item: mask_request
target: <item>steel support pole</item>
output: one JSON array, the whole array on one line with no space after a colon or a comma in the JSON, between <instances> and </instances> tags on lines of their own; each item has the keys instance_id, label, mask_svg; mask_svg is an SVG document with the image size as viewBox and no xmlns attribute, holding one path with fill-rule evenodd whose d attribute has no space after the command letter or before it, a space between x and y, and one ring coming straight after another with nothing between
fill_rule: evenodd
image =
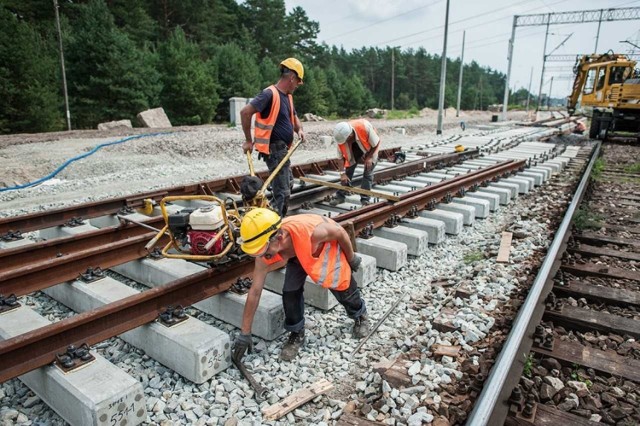
<instances>
[{"instance_id":1,"label":"steel support pole","mask_svg":"<svg viewBox=\"0 0 640 426\"><path fill-rule=\"evenodd\" d=\"M598 26L595 44L594 50L594 54L597 53L598 45L599 41L599 37L601 26L602 21L603 9L600 9L600 13L598 22Z\"/></svg>"},{"instance_id":2,"label":"steel support pole","mask_svg":"<svg viewBox=\"0 0 640 426\"><path fill-rule=\"evenodd\" d=\"M395 57L394 53L395 51L395 47L393 47L391 53L391 62L392 66L391 73L391 110L395 109L394 108L394 97L395 91L394 87L395 83Z\"/></svg>"},{"instance_id":3,"label":"steel support pole","mask_svg":"<svg viewBox=\"0 0 640 426\"><path fill-rule=\"evenodd\" d=\"M58 34L59 46L59 50L61 66L62 79L63 83L63 90L65 106L65 111L68 130L71 130L70 115L70 111L69 107L67 87L65 65L63 50L62 36L61 31L59 15L59 8L57 0L53 0L55 14L56 20L56 25Z\"/></svg>"},{"instance_id":4,"label":"steel support pole","mask_svg":"<svg viewBox=\"0 0 640 426\"><path fill-rule=\"evenodd\" d=\"M548 40L549 26L551 14L550 12L547 16L547 21L546 28L544 45L543 50L543 61L540 81L538 97L537 101L536 112L538 112L540 108L541 104L541 99L542 89L544 78L545 67L546 59L546 49Z\"/></svg>"},{"instance_id":5,"label":"steel support pole","mask_svg":"<svg viewBox=\"0 0 640 426\"><path fill-rule=\"evenodd\" d=\"M464 57L464 53L465 41L466 31L463 31L462 51L461 55L459 75L459 81L457 98L457 102L456 117L459 117L461 100L462 83L463 75Z\"/></svg>"},{"instance_id":6,"label":"steel support pole","mask_svg":"<svg viewBox=\"0 0 640 426\"><path fill-rule=\"evenodd\" d=\"M447 48L448 24L449 16L449 10L450 0L447 0L446 9L444 35L443 49L441 65L440 87L439 94L438 114L437 123L437 135L441 135L443 127L443 118L445 90L446 70L446 62L447 58L446 54Z\"/></svg>"},{"instance_id":7,"label":"steel support pole","mask_svg":"<svg viewBox=\"0 0 640 426\"><path fill-rule=\"evenodd\" d=\"M509 97L509 83L512 65L513 59L513 48L515 40L515 34L517 25L518 15L514 15L512 28L512 32L511 37L509 41L508 52L508 65L505 83L505 89L503 101L502 120L506 121L507 117L507 113Z\"/></svg>"},{"instance_id":8,"label":"steel support pole","mask_svg":"<svg viewBox=\"0 0 640 426\"><path fill-rule=\"evenodd\" d=\"M526 105L526 112L528 113L529 110L530 100L531 89L533 72L533 68L532 66L530 74L530 78L528 87L528 91Z\"/></svg>"},{"instance_id":9,"label":"steel support pole","mask_svg":"<svg viewBox=\"0 0 640 426\"><path fill-rule=\"evenodd\" d=\"M549 89L549 93L547 97L547 110L550 110L550 102L552 90L553 84L553 75L551 78Z\"/></svg>"}]
</instances>

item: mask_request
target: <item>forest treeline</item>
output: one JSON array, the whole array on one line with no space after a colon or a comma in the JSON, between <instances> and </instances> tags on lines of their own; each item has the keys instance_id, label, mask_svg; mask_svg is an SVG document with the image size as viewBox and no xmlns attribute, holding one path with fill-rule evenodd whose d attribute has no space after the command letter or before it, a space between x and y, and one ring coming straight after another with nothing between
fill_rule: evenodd
<instances>
[{"instance_id":1,"label":"forest treeline","mask_svg":"<svg viewBox=\"0 0 640 426\"><path fill-rule=\"evenodd\" d=\"M162 106L174 125L228 122L228 98L235 96L251 97L278 79L278 61L290 56L298 57L305 66L305 83L296 93L296 108L299 114L308 112L324 116L350 117L373 107L390 108L391 97L392 48L366 47L348 52L343 48L318 43L319 24L310 19L300 6L287 13L284 0L246 0L240 4L233 0L58 0L72 128L94 128L100 122L130 118L145 109ZM65 129L66 124L57 31L52 0L0 0L0 133L55 131ZM395 109L437 108L441 58L420 48L394 51L395 75ZM505 78L504 74L473 62L465 64L461 107L465 109L486 109L488 105L501 102ZM447 61L446 106L455 106L460 63L459 59Z\"/></svg>"}]
</instances>

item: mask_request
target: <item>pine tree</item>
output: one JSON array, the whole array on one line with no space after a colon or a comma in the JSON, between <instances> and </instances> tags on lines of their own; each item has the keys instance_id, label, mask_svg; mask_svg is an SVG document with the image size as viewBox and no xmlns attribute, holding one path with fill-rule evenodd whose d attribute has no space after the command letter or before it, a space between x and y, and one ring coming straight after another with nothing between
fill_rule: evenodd
<instances>
[{"instance_id":1,"label":"pine tree","mask_svg":"<svg viewBox=\"0 0 640 426\"><path fill-rule=\"evenodd\" d=\"M218 72L219 91L221 102L218 106L217 111L217 119L227 121L229 118L229 98L238 96L243 97L252 97L256 95L261 88L259 83L261 79L258 67L256 65L256 60L251 54L246 52L240 47L234 43L229 43L218 48L214 59Z\"/></svg>"},{"instance_id":2,"label":"pine tree","mask_svg":"<svg viewBox=\"0 0 640 426\"><path fill-rule=\"evenodd\" d=\"M158 104L158 96L161 89L160 76L156 69L158 58L146 49L138 49L128 36L116 27L112 16L103 0L91 0L88 4L77 6L77 18L73 22L72 35L67 54L67 63L70 101L73 119L79 128L93 127L101 121L128 118L133 119L137 113Z\"/></svg>"},{"instance_id":3,"label":"pine tree","mask_svg":"<svg viewBox=\"0 0 640 426\"><path fill-rule=\"evenodd\" d=\"M162 45L160 51L163 88L160 96L161 102L173 124L202 124L211 122L216 108L220 101L217 91L217 73L215 64L211 61L207 62L203 61L197 45L188 41L182 29L176 28L168 41Z\"/></svg>"}]
</instances>

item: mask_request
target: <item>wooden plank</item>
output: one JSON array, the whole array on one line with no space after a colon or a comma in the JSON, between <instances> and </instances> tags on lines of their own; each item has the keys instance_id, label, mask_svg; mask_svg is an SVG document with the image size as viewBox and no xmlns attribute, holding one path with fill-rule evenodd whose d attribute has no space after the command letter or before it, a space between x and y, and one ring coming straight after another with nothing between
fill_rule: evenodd
<instances>
[{"instance_id":1,"label":"wooden plank","mask_svg":"<svg viewBox=\"0 0 640 426\"><path fill-rule=\"evenodd\" d=\"M609 243L619 245L628 245L638 247L640 247L640 241L628 239L618 238L591 233L583 233L578 235L574 235L574 239L600 245L601 244L607 244Z\"/></svg>"},{"instance_id":2,"label":"wooden plank","mask_svg":"<svg viewBox=\"0 0 640 426\"><path fill-rule=\"evenodd\" d=\"M333 389L333 384L326 379L322 379L309 386L298 390L281 401L280 402L262 409L263 418L266 420L277 420L300 406L322 394L323 394Z\"/></svg>"},{"instance_id":3,"label":"wooden plank","mask_svg":"<svg viewBox=\"0 0 640 426\"><path fill-rule=\"evenodd\" d=\"M636 227L624 225L604 224L601 228L608 230L617 231L625 231L630 233L639 234L640 234L640 227Z\"/></svg>"},{"instance_id":4,"label":"wooden plank","mask_svg":"<svg viewBox=\"0 0 640 426\"><path fill-rule=\"evenodd\" d=\"M603 351L599 349L581 345L580 343L572 341L563 341L559 339L555 339L554 344L554 350L550 351L539 347L533 347L532 351L542 355L549 356L573 364L578 364L607 374L621 376L629 380L636 381L640 381L640 361L634 359L629 357L623 357L612 351Z\"/></svg>"},{"instance_id":5,"label":"wooden plank","mask_svg":"<svg viewBox=\"0 0 640 426\"><path fill-rule=\"evenodd\" d=\"M598 423L574 414L562 411L554 407L541 404L536 404L536 412L535 419L533 423L529 421L509 416L505 421L505 425L510 426L554 426L561 425L584 426L595 426L602 425L602 423Z\"/></svg>"},{"instance_id":6,"label":"wooden plank","mask_svg":"<svg viewBox=\"0 0 640 426\"><path fill-rule=\"evenodd\" d=\"M563 265L562 270L577 276L593 276L612 279L625 279L637 281L640 281L640 271L633 271L621 268L617 268L604 265L590 264L576 264L574 265Z\"/></svg>"},{"instance_id":7,"label":"wooden plank","mask_svg":"<svg viewBox=\"0 0 640 426\"><path fill-rule=\"evenodd\" d=\"M384 423L373 421L360 417L355 416L350 414L344 413L340 417L335 426L385 426L386 424Z\"/></svg>"},{"instance_id":8,"label":"wooden plank","mask_svg":"<svg viewBox=\"0 0 640 426\"><path fill-rule=\"evenodd\" d=\"M554 285L554 292L559 292L572 295L576 298L585 297L585 298L596 299L609 303L640 306L640 292L603 286L599 286L581 282L576 280L570 280L568 285Z\"/></svg>"},{"instance_id":9,"label":"wooden plank","mask_svg":"<svg viewBox=\"0 0 640 426\"><path fill-rule=\"evenodd\" d=\"M496 261L499 263L507 263L509 259L511 244L513 234L510 232L502 232L502 237Z\"/></svg>"},{"instance_id":10,"label":"wooden plank","mask_svg":"<svg viewBox=\"0 0 640 426\"><path fill-rule=\"evenodd\" d=\"M443 356L458 357L460 352L461 346L457 345L455 346L439 344L434 344L432 347L432 351L434 355L439 356Z\"/></svg>"},{"instance_id":11,"label":"wooden plank","mask_svg":"<svg viewBox=\"0 0 640 426\"><path fill-rule=\"evenodd\" d=\"M544 318L553 321L555 325L563 324L579 330L595 330L606 333L613 333L622 335L627 334L637 339L640 337L640 328L638 325L638 321L617 315L568 305L564 305L561 312L549 310L544 312Z\"/></svg>"},{"instance_id":12,"label":"wooden plank","mask_svg":"<svg viewBox=\"0 0 640 426\"><path fill-rule=\"evenodd\" d=\"M587 256L606 256L620 258L628 260L635 260L640 261L640 253L628 252L610 249L591 246L582 244L576 249L574 248L568 249L568 251L581 254Z\"/></svg>"},{"instance_id":13,"label":"wooden plank","mask_svg":"<svg viewBox=\"0 0 640 426\"><path fill-rule=\"evenodd\" d=\"M369 196L384 199L395 202L400 201L400 197L392 195L386 192L368 190L360 189L362 188L344 186L340 184L325 181L306 177L300 177L299 180L307 183L319 185L328 187L332 188Z\"/></svg>"}]
</instances>

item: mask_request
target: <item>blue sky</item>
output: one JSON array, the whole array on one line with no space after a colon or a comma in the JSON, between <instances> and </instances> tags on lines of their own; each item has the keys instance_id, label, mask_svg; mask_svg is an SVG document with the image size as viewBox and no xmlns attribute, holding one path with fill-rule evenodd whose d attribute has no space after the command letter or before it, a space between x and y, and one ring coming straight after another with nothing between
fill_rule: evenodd
<instances>
[{"instance_id":1,"label":"blue sky","mask_svg":"<svg viewBox=\"0 0 640 426\"><path fill-rule=\"evenodd\" d=\"M310 18L320 23L319 41L349 49L365 46L398 46L402 49L424 47L429 53L442 54L446 0L285 0L288 10L301 5ZM465 63L474 61L506 73L508 44L514 15L616 8L640 7L640 1L608 0L604 1L590 0L450 0L450 9L447 57L459 58L462 47L462 32L466 30ZM545 27L518 27L516 35L515 50L510 87L528 87L532 67L533 71L532 93L537 93L540 82L545 31ZM571 34L567 41L553 53L558 54L594 53L598 23L550 25L547 54ZM619 53L629 53L633 46L619 41L627 39L640 46L640 19L634 21L602 22L597 52L602 53L610 49ZM570 76L573 63L547 63L543 93L548 92L551 76L555 76L551 96L558 97L568 96L571 86Z\"/></svg>"}]
</instances>

